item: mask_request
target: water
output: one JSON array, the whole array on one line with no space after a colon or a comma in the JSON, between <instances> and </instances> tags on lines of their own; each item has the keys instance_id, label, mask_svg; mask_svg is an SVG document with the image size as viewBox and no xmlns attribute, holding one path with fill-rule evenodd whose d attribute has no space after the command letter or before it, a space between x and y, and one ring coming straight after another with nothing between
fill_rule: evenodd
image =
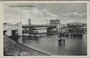
<instances>
[{"instance_id":1,"label":"water","mask_svg":"<svg viewBox=\"0 0 90 58\"><path fill-rule=\"evenodd\" d=\"M80 39L81 38L65 38L65 45L59 45L58 43L58 39L59 39L57 35L52 36L48 36L44 35L46 36L41 37L36 40L31 40L29 39L31 38L24 40L23 44L34 49L38 50L50 55L87 55L87 39L86 35L82 36L84 37Z\"/></svg>"}]
</instances>

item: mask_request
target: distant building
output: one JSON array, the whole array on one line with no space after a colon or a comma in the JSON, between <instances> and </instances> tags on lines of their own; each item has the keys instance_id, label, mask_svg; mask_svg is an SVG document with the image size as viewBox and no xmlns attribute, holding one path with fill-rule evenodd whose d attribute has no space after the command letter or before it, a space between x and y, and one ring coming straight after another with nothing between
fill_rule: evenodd
<instances>
[{"instance_id":1,"label":"distant building","mask_svg":"<svg viewBox=\"0 0 90 58\"><path fill-rule=\"evenodd\" d=\"M68 22L67 27L85 27L86 28L87 27L86 23L76 22L72 22L74 23L69 23Z\"/></svg>"},{"instance_id":2,"label":"distant building","mask_svg":"<svg viewBox=\"0 0 90 58\"><path fill-rule=\"evenodd\" d=\"M57 27L51 30L52 31L54 31L51 33L57 34L55 33L59 33L61 26L60 19L53 19L55 20L50 20L50 25L53 25Z\"/></svg>"},{"instance_id":3,"label":"distant building","mask_svg":"<svg viewBox=\"0 0 90 58\"><path fill-rule=\"evenodd\" d=\"M54 19L56 20L50 20L50 25L56 25L61 24L59 19Z\"/></svg>"},{"instance_id":4,"label":"distant building","mask_svg":"<svg viewBox=\"0 0 90 58\"><path fill-rule=\"evenodd\" d=\"M68 31L74 33L83 33L83 34L87 32L87 24L86 23L78 22L74 22L72 23L68 23L67 26Z\"/></svg>"}]
</instances>

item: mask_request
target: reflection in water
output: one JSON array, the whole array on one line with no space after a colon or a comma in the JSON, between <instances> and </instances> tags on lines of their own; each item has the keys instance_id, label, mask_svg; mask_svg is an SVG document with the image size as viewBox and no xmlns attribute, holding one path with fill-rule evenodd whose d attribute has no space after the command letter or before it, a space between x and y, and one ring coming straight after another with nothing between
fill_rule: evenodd
<instances>
[{"instance_id":1,"label":"reflection in water","mask_svg":"<svg viewBox=\"0 0 90 58\"><path fill-rule=\"evenodd\" d=\"M23 38L24 42L22 43L27 46L35 49L43 52L51 55L87 55L87 39L86 35L83 35L83 38L79 37L74 37L76 38L72 37L74 38L68 38L70 37L65 38L65 44L63 44L59 45L58 42L59 39L57 35L53 35L55 36L44 36L37 39L39 40L32 40L29 38Z\"/></svg>"}]
</instances>

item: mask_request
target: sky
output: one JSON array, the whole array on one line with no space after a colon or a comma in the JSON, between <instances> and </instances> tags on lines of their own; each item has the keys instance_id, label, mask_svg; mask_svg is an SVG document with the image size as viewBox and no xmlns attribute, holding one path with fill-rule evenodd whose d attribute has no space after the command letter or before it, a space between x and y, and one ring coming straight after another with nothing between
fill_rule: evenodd
<instances>
[{"instance_id":1,"label":"sky","mask_svg":"<svg viewBox=\"0 0 90 58\"><path fill-rule=\"evenodd\" d=\"M4 22L6 22L6 18L7 18L7 22L11 23L15 23L20 22L20 18L21 19L23 24L28 24L28 19L31 19L31 23L34 24L47 24L48 23L49 25L49 20L55 19L59 18L57 19L60 19L61 23L64 24L71 22L85 22L85 24L87 20L86 16L87 18L87 4L85 3L20 3L22 4L18 3L20 4L16 3L12 3L14 4L10 3L8 4L4 4Z\"/></svg>"}]
</instances>

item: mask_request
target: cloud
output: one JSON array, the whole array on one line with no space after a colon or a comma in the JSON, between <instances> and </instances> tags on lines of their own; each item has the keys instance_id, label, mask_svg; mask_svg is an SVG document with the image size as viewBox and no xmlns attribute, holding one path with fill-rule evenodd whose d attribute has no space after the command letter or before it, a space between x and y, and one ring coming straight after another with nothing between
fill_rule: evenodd
<instances>
[{"instance_id":1,"label":"cloud","mask_svg":"<svg viewBox=\"0 0 90 58\"><path fill-rule=\"evenodd\" d=\"M27 16L32 17L41 18L45 18L56 17L58 17L58 16L50 12L46 9L42 9L40 10L36 8L31 8L33 9L28 10L21 8L15 7L17 8L5 7L6 11L5 9L5 15L10 16L22 16L26 17L24 16L29 17Z\"/></svg>"},{"instance_id":2,"label":"cloud","mask_svg":"<svg viewBox=\"0 0 90 58\"><path fill-rule=\"evenodd\" d=\"M49 19L55 18L58 17L58 16L50 12L46 9L42 9L40 10L37 8L33 8L29 10L28 8L28 10L26 9L15 7L16 8L7 7L3 10L5 11L4 15L5 13L5 17L11 19L9 18L13 19L14 22L13 23L16 21L20 21L20 17L23 17L23 21L25 24L25 21L29 20L26 18L30 18L32 22L36 23L37 20L38 24L40 22L41 23L45 23L46 20Z\"/></svg>"},{"instance_id":3,"label":"cloud","mask_svg":"<svg viewBox=\"0 0 90 58\"><path fill-rule=\"evenodd\" d=\"M47 9L39 9L35 7L32 7L32 8L24 8L24 7L21 7L21 8L20 7L14 7L12 8L12 7L4 7L4 16L5 18L10 17L9 19L11 18L11 20L9 20L10 22L15 23L15 22L20 21L20 17L24 17L22 19L23 20L23 23L27 23L28 22L28 20L30 18L33 24L46 24L46 20L48 20L49 21L50 19L56 19L57 17L62 20L61 21L62 23L66 23L66 22L73 22L73 21L83 21L83 22L86 22L86 18L87 16L86 13L79 13L79 12L69 12L69 13L61 13L57 15ZM11 17L12 17L12 18ZM17 18L16 18L17 17ZM13 21L12 21L13 20Z\"/></svg>"},{"instance_id":4,"label":"cloud","mask_svg":"<svg viewBox=\"0 0 90 58\"><path fill-rule=\"evenodd\" d=\"M72 12L70 13L63 13L59 14L60 17L64 17L75 18L87 18L87 14L85 13Z\"/></svg>"},{"instance_id":5,"label":"cloud","mask_svg":"<svg viewBox=\"0 0 90 58\"><path fill-rule=\"evenodd\" d=\"M42 11L44 14L45 12L47 16L52 17L56 17L57 18L59 16L50 12L46 9L42 9Z\"/></svg>"}]
</instances>

